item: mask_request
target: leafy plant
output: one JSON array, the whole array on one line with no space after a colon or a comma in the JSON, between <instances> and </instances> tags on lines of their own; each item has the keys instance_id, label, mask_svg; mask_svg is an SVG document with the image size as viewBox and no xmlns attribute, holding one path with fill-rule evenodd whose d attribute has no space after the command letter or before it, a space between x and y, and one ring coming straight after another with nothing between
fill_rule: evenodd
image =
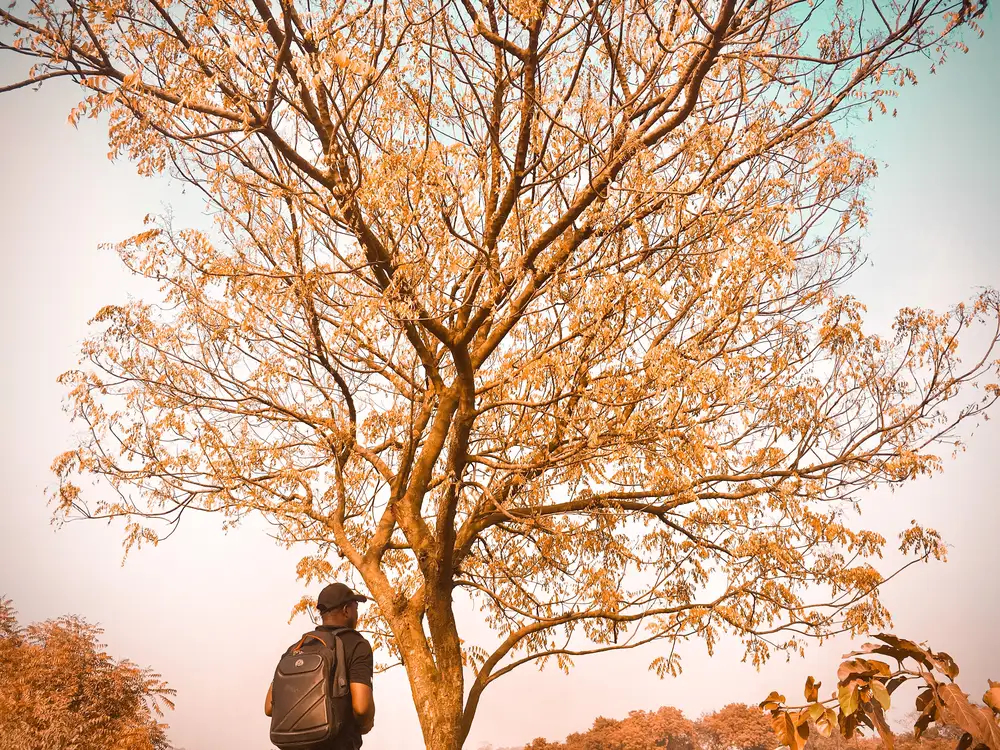
<instances>
[{"instance_id":1,"label":"leafy plant","mask_svg":"<svg viewBox=\"0 0 1000 750\"><path fill-rule=\"evenodd\" d=\"M962 730L956 750L1000 750L1000 682L991 681L983 697L983 706L973 704L955 681L959 673L959 667L948 653L933 651L925 645L889 634L875 634L876 643L867 643L859 650L846 655L837 672L837 688L828 700L819 700L820 683L810 676L806 682L804 692L806 704L794 707L785 705L785 697L774 691L759 706L771 714L774 730L781 743L795 750L802 750L810 734L810 725L827 738L837 731L847 740L864 728L876 731L888 749L893 750L895 740L886 718L895 691L905 682L916 681L924 685L916 697L916 710L913 732L917 740L933 725L954 726ZM872 656L889 657L888 662Z\"/></svg>"}]
</instances>

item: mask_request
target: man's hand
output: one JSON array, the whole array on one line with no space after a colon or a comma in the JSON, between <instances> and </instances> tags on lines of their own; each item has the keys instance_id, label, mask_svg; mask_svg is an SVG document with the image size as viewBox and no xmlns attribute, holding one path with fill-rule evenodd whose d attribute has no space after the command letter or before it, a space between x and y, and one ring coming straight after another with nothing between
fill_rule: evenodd
<instances>
[{"instance_id":1,"label":"man's hand","mask_svg":"<svg viewBox=\"0 0 1000 750\"><path fill-rule=\"evenodd\" d=\"M265 715L269 717L272 716L273 702L272 703L273 691L273 681L268 689L267 694L265 699L264 710Z\"/></svg>"}]
</instances>

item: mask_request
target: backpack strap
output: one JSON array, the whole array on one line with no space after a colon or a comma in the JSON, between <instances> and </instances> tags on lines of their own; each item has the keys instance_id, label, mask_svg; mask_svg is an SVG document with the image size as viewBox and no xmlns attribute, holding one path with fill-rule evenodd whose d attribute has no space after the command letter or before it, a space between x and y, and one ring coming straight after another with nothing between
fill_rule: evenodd
<instances>
[{"instance_id":1,"label":"backpack strap","mask_svg":"<svg viewBox=\"0 0 1000 750\"><path fill-rule=\"evenodd\" d=\"M301 639L297 643L290 647L286 653L299 652L307 640L311 639L320 641L325 647L330 648L329 644L327 643L325 639L313 632L311 632L303 635Z\"/></svg>"},{"instance_id":2,"label":"backpack strap","mask_svg":"<svg viewBox=\"0 0 1000 750\"><path fill-rule=\"evenodd\" d=\"M333 630L316 630L303 635L296 648L300 648L306 640L311 639L319 641L328 649L336 653L336 664L333 679L333 697L342 697L350 694L349 681L347 676L346 655L342 639L338 632L351 629L344 627ZM333 637L333 645L328 641L327 637Z\"/></svg>"}]
</instances>

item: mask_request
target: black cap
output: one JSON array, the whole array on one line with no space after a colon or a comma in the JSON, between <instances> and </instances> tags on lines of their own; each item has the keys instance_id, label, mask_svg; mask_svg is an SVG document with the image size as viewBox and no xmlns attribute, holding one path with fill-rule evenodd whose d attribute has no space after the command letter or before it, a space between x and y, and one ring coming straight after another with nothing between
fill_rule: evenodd
<instances>
[{"instance_id":1,"label":"black cap","mask_svg":"<svg viewBox=\"0 0 1000 750\"><path fill-rule=\"evenodd\" d=\"M352 601L363 602L369 600L366 596L359 594L343 583L336 582L326 586L320 593L317 602L318 609L322 612L339 608Z\"/></svg>"}]
</instances>

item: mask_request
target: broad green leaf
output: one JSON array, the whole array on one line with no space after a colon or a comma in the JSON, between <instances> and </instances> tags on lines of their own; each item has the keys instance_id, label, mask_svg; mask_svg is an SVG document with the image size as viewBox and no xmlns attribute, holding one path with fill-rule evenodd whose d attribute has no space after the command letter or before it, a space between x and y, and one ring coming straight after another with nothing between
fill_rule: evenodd
<instances>
[{"instance_id":1,"label":"broad green leaf","mask_svg":"<svg viewBox=\"0 0 1000 750\"><path fill-rule=\"evenodd\" d=\"M775 710L785 703L786 697L773 690L764 701L760 702L759 707L765 710Z\"/></svg>"},{"instance_id":2,"label":"broad green leaf","mask_svg":"<svg viewBox=\"0 0 1000 750\"><path fill-rule=\"evenodd\" d=\"M813 702L817 700L819 689L822 683L820 682L816 682L812 676L809 676L806 681L804 692L806 702Z\"/></svg>"},{"instance_id":3,"label":"broad green leaf","mask_svg":"<svg viewBox=\"0 0 1000 750\"><path fill-rule=\"evenodd\" d=\"M889 710L891 702L890 695L885 686L880 680L873 680L870 685L872 693L875 698L881 706L883 710Z\"/></svg>"},{"instance_id":4,"label":"broad green leaf","mask_svg":"<svg viewBox=\"0 0 1000 750\"><path fill-rule=\"evenodd\" d=\"M795 724L787 711L775 712L772 716L772 727L777 738L780 744L789 747L793 747L796 730Z\"/></svg>"},{"instance_id":5,"label":"broad green leaf","mask_svg":"<svg viewBox=\"0 0 1000 750\"><path fill-rule=\"evenodd\" d=\"M856 677L871 677L877 675L887 677L891 675L892 671L888 664L881 661L857 658L844 661L840 666L838 670L838 679L842 684Z\"/></svg>"},{"instance_id":6,"label":"broad green leaf","mask_svg":"<svg viewBox=\"0 0 1000 750\"><path fill-rule=\"evenodd\" d=\"M945 707L947 720L971 734L975 740L993 750L1000 750L1000 729L991 711L985 708L973 706L968 700L968 696L955 684L946 684L939 688L938 693Z\"/></svg>"},{"instance_id":7,"label":"broad green leaf","mask_svg":"<svg viewBox=\"0 0 1000 750\"><path fill-rule=\"evenodd\" d=\"M947 676L949 679L953 680L959 675L959 668L950 655L944 652L929 652L929 656L931 663Z\"/></svg>"},{"instance_id":8,"label":"broad green leaf","mask_svg":"<svg viewBox=\"0 0 1000 750\"><path fill-rule=\"evenodd\" d=\"M825 737L830 737L832 733L837 726L838 722L838 718L837 713L830 709L826 709L821 716L815 722L816 729Z\"/></svg>"},{"instance_id":9,"label":"broad green leaf","mask_svg":"<svg viewBox=\"0 0 1000 750\"><path fill-rule=\"evenodd\" d=\"M790 750L804 750L809 734L809 728L808 715L806 711L800 711L797 715L794 721L795 726L792 736L793 743Z\"/></svg>"},{"instance_id":10,"label":"broad green leaf","mask_svg":"<svg viewBox=\"0 0 1000 750\"><path fill-rule=\"evenodd\" d=\"M838 717L838 723L841 733L844 738L849 740L852 739L857 728L858 722L856 714L847 715L842 712Z\"/></svg>"},{"instance_id":11,"label":"broad green leaf","mask_svg":"<svg viewBox=\"0 0 1000 750\"><path fill-rule=\"evenodd\" d=\"M841 686L838 691L838 701L840 705L843 716L851 716L857 709L859 704L858 695L858 689L845 686Z\"/></svg>"},{"instance_id":12,"label":"broad green leaf","mask_svg":"<svg viewBox=\"0 0 1000 750\"><path fill-rule=\"evenodd\" d=\"M937 705L932 701L926 703L914 725L914 738L918 740L931 723L936 720L937 712Z\"/></svg>"},{"instance_id":13,"label":"broad green leaf","mask_svg":"<svg viewBox=\"0 0 1000 750\"><path fill-rule=\"evenodd\" d=\"M983 702L996 713L1000 714L1000 682L995 682L991 680L989 682L990 688L983 694Z\"/></svg>"},{"instance_id":14,"label":"broad green leaf","mask_svg":"<svg viewBox=\"0 0 1000 750\"><path fill-rule=\"evenodd\" d=\"M934 696L933 689L928 687L923 690L916 696L915 705L916 710L921 712L925 711L926 707L934 702Z\"/></svg>"}]
</instances>

